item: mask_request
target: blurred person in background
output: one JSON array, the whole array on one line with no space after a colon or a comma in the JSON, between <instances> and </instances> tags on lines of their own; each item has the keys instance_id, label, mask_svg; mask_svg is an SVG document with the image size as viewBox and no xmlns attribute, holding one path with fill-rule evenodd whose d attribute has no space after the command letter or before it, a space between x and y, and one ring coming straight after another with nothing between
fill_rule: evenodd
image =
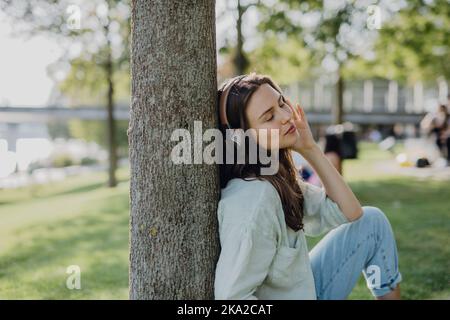
<instances>
[{"instance_id":1,"label":"blurred person in background","mask_svg":"<svg viewBox=\"0 0 450 320\"><path fill-rule=\"evenodd\" d=\"M336 169L342 176L342 150L341 141L336 131L335 126L330 126L327 130L325 137L325 142L324 153L325 155Z\"/></svg>"},{"instance_id":2,"label":"blurred person in background","mask_svg":"<svg viewBox=\"0 0 450 320\"><path fill-rule=\"evenodd\" d=\"M421 128L425 130L428 135L434 135L436 145L439 149L441 156L449 160L449 154L448 149L450 135L449 131L450 123L450 114L446 105L440 104L436 113L428 113L423 119L420 124Z\"/></svg>"}]
</instances>

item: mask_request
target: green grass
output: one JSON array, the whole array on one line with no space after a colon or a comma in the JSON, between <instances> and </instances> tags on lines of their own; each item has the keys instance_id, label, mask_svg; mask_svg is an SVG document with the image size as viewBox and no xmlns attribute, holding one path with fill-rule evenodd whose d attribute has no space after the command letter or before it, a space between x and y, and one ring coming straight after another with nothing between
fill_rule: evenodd
<instances>
[{"instance_id":1,"label":"green grass","mask_svg":"<svg viewBox=\"0 0 450 320\"><path fill-rule=\"evenodd\" d=\"M84 175L42 187L26 188L19 190L0 191L0 299L128 299L128 190L127 171L119 170L120 183L116 189L105 188L106 174ZM71 265L79 265L81 272L81 290L70 290L66 288L67 268Z\"/></svg>"},{"instance_id":2,"label":"green grass","mask_svg":"<svg viewBox=\"0 0 450 320\"><path fill-rule=\"evenodd\" d=\"M0 191L0 299L128 299L128 252L129 186L127 170L122 169L118 171L120 183L116 189L110 189L105 186L106 174L93 174L69 178L64 181L44 186ZM389 217L395 233L399 250L400 266L403 277L402 287L403 297L407 299L449 299L450 223L450 183L439 181L421 181L414 178L388 175L373 169L375 165L392 157L389 153L378 150L374 145L362 144L360 158L356 160L347 160L344 165L344 174L363 205L372 205L381 208ZM66 268L71 265L78 265L81 269L81 290L70 290L66 288ZM351 295L350 299L372 299L361 277L360 281ZM311 248L320 238L308 239Z\"/></svg>"}]
</instances>

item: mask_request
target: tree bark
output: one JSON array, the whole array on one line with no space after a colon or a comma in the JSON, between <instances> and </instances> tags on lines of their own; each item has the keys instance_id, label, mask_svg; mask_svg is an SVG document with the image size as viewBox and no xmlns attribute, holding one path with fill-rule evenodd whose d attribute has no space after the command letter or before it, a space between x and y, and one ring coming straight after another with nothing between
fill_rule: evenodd
<instances>
[{"instance_id":1,"label":"tree bark","mask_svg":"<svg viewBox=\"0 0 450 320\"><path fill-rule=\"evenodd\" d=\"M134 0L132 4L131 74L132 78L132 98L128 133L131 176L130 189L130 299L213 299L214 272L219 252L216 209L220 193L217 165L202 164L174 164L171 160L172 148L179 143L169 140L174 129L188 129L193 138L194 121L201 121L203 130L218 127L217 98L217 75L215 33L215 2L210 0L189 1L179 0L168 1L162 0Z\"/></svg>"}]
</instances>

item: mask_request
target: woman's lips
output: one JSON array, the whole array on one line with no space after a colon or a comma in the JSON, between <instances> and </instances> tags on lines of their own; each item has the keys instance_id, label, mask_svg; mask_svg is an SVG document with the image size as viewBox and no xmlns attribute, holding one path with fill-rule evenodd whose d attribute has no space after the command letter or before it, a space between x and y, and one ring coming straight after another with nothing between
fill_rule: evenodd
<instances>
[{"instance_id":1,"label":"woman's lips","mask_svg":"<svg viewBox=\"0 0 450 320\"><path fill-rule=\"evenodd\" d=\"M294 125L291 125L291 126L285 134L285 135L295 132L296 129Z\"/></svg>"}]
</instances>

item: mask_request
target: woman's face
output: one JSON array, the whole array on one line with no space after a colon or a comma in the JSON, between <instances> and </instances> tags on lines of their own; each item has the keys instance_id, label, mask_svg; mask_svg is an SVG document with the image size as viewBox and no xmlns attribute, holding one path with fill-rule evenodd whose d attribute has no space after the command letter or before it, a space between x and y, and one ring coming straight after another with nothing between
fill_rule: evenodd
<instances>
[{"instance_id":1,"label":"woman's face","mask_svg":"<svg viewBox=\"0 0 450 320\"><path fill-rule=\"evenodd\" d=\"M278 142L278 149L288 148L293 146L298 137L298 133L293 122L293 114L291 109L285 101L283 96L271 86L267 83L263 84L254 92L249 101L246 110L246 115L250 129L255 129L257 142L264 148L269 149L277 149L276 145ZM267 139L262 138L263 135L267 136ZM275 140L271 139L273 133Z\"/></svg>"}]
</instances>

